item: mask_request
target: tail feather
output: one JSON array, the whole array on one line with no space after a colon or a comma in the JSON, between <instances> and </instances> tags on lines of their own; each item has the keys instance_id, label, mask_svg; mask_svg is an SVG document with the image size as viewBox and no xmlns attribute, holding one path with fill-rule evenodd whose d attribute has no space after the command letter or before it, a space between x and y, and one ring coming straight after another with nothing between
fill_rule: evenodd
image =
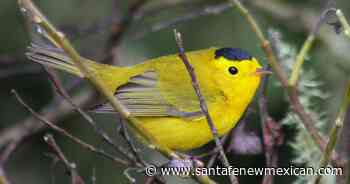
<instances>
[{"instance_id":1,"label":"tail feather","mask_svg":"<svg viewBox=\"0 0 350 184\"><path fill-rule=\"evenodd\" d=\"M32 44L28 49L26 56L31 60L38 63L52 67L58 69L71 73L80 77L84 77L83 75L79 70L73 63L69 57L65 55L62 51L56 48L45 47L37 46L39 45Z\"/></svg>"}]
</instances>

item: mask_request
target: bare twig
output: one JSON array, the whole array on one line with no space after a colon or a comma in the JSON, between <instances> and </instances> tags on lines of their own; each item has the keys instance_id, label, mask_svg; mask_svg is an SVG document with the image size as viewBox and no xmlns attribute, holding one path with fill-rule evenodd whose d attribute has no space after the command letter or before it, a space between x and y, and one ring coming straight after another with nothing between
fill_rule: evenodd
<instances>
[{"instance_id":1,"label":"bare twig","mask_svg":"<svg viewBox=\"0 0 350 184\"><path fill-rule=\"evenodd\" d=\"M71 98L68 94L68 93L65 89L56 72L44 65L41 65L46 73L47 73L49 79L57 94L65 99L70 99L66 101L68 102L74 107L75 103L73 102L72 102ZM74 105L72 105L73 103Z\"/></svg>"},{"instance_id":2,"label":"bare twig","mask_svg":"<svg viewBox=\"0 0 350 184\"><path fill-rule=\"evenodd\" d=\"M136 146L134 145L133 141L132 141L127 128L127 122L123 121L123 119L120 119L121 126L121 130L120 131L121 135L122 135L129 146L132 152L135 157L137 162L138 161L142 166L147 166L148 164L142 157L140 154L140 152Z\"/></svg>"},{"instance_id":3,"label":"bare twig","mask_svg":"<svg viewBox=\"0 0 350 184\"><path fill-rule=\"evenodd\" d=\"M338 18L344 29L344 33L350 40L350 26L343 13L340 9L337 9L336 12L336 16L337 14Z\"/></svg>"},{"instance_id":4,"label":"bare twig","mask_svg":"<svg viewBox=\"0 0 350 184\"><path fill-rule=\"evenodd\" d=\"M83 184L85 183L81 176L79 175L77 170L76 169L76 164L68 161L68 160L62 151L57 144L54 138L51 134L46 134L44 137L44 141L51 147L57 156L64 164L67 170L69 170L71 178L72 178L72 184Z\"/></svg>"},{"instance_id":5,"label":"bare twig","mask_svg":"<svg viewBox=\"0 0 350 184\"><path fill-rule=\"evenodd\" d=\"M50 80L54 86L54 87L59 95L64 98L67 102L69 102L74 109L93 127L95 131L102 139L104 141L108 144L112 146L115 150L124 155L128 160L132 161L137 165L138 165L137 161L136 161L134 156L121 146L117 145L108 135L108 134L99 127L92 117L83 110L76 104L74 103L69 95L65 89L64 89L59 80L52 72L54 72L49 68L45 66L43 67L46 71Z\"/></svg>"},{"instance_id":6,"label":"bare twig","mask_svg":"<svg viewBox=\"0 0 350 184\"><path fill-rule=\"evenodd\" d=\"M262 125L263 139L265 151L266 166L270 168L276 168L278 161L278 148L283 142L283 134L281 130L281 126L270 116L268 112L267 95L267 87L269 79L269 76L265 76L262 80L261 86L259 92L259 102L258 100L260 117ZM274 31L268 30L268 37L271 43L271 48L276 52L278 51L276 44L278 37ZM268 175L263 177L263 184L272 184L274 179L272 175ZM267 69L270 69L269 66L266 66Z\"/></svg>"},{"instance_id":7,"label":"bare twig","mask_svg":"<svg viewBox=\"0 0 350 184\"><path fill-rule=\"evenodd\" d=\"M271 168L277 168L278 166L278 161L279 157L278 156L278 148L283 142L283 138L284 138L283 134L281 130L281 126L269 116L262 118L263 140L265 149L266 167ZM273 175L263 176L263 184L272 184L274 180Z\"/></svg>"},{"instance_id":8,"label":"bare twig","mask_svg":"<svg viewBox=\"0 0 350 184\"><path fill-rule=\"evenodd\" d=\"M191 78L192 85L195 91L199 101L201 110L205 116L207 120L209 126L216 145L219 148L220 152L220 159L224 166L228 168L230 165L228 160L224 152L224 150L219 138L218 132L210 115L209 116L208 108L206 104L205 100L202 94L201 95L199 84L195 75L194 70L189 61L185 53L185 51L183 45L183 41L181 37L181 33L180 33L175 30L174 31L175 37L177 45L179 51L179 56L183 62ZM230 179L232 184L238 184L238 180L234 175L230 175Z\"/></svg>"},{"instance_id":9,"label":"bare twig","mask_svg":"<svg viewBox=\"0 0 350 184\"><path fill-rule=\"evenodd\" d=\"M228 10L232 7L232 4L226 2L212 5L207 5L203 7L198 8L188 11L190 12L176 17L172 19L158 22L155 24L147 28L141 30L143 31L137 32L135 33L135 37L139 38L144 36L147 34L159 31L163 29L168 28L187 21L197 18L210 15L215 15L224 12ZM185 2L181 4L188 3L189 2Z\"/></svg>"},{"instance_id":10,"label":"bare twig","mask_svg":"<svg viewBox=\"0 0 350 184\"><path fill-rule=\"evenodd\" d=\"M266 162L266 167L271 168L276 168L277 166L278 157L277 152L277 148L281 143L280 138L281 140L280 129L272 128L278 126L277 122L276 122L269 116L267 108L267 100L266 93L268 81L268 76L265 76L262 81L262 82L259 93L259 108L261 123L262 130L263 134L264 150ZM263 184L272 184L273 182L273 176L271 175L267 175L263 177Z\"/></svg>"},{"instance_id":11,"label":"bare twig","mask_svg":"<svg viewBox=\"0 0 350 184\"><path fill-rule=\"evenodd\" d=\"M19 143L20 142L14 141L12 142L6 146L5 150L1 153L0 158L0 167L6 162L11 154L12 153L13 153Z\"/></svg>"},{"instance_id":12,"label":"bare twig","mask_svg":"<svg viewBox=\"0 0 350 184\"><path fill-rule=\"evenodd\" d=\"M303 45L301 49L296 57L293 67L291 76L289 79L289 86L292 86L290 87L296 86L299 76L302 64L303 65L307 53L308 53L312 46L314 42L315 38L315 33L313 32L311 32L308 36Z\"/></svg>"},{"instance_id":13,"label":"bare twig","mask_svg":"<svg viewBox=\"0 0 350 184\"><path fill-rule=\"evenodd\" d=\"M128 128L127 126L127 122L120 118L120 130L119 128L120 133L123 137L127 143L133 154L138 164L142 167L147 167L149 164L143 159L139 150L135 145L129 134ZM156 183L166 183L162 177L163 176L155 176L151 177L154 178ZM126 172L126 176L128 176L127 174Z\"/></svg>"},{"instance_id":14,"label":"bare twig","mask_svg":"<svg viewBox=\"0 0 350 184\"><path fill-rule=\"evenodd\" d=\"M220 148L216 146L214 150L210 151L212 152L207 154L210 155L210 154L212 155L207 163L207 167L206 165L207 168L211 168L214 164L217 159L217 158L220 154ZM220 139L222 140L220 140L222 145L227 141L230 136L228 133L226 136L225 134L225 136Z\"/></svg>"},{"instance_id":15,"label":"bare twig","mask_svg":"<svg viewBox=\"0 0 350 184\"><path fill-rule=\"evenodd\" d=\"M323 168L326 167L330 160L330 158L331 154L334 149L338 139L338 136L343 126L343 123L349 106L350 100L350 81L349 79L346 89L344 97L343 97L341 106L337 116L335 120L335 123L330 133L330 137L325 150L322 156L319 166L319 168ZM322 175L317 175L314 184L319 184L321 179Z\"/></svg>"},{"instance_id":16,"label":"bare twig","mask_svg":"<svg viewBox=\"0 0 350 184\"><path fill-rule=\"evenodd\" d=\"M123 155L129 160L133 162L136 166L140 167L144 167L148 165L141 157L138 152L136 147L133 145L132 141L127 132L125 122L121 120L120 122L122 125L124 129L123 130L123 135L125 138L130 147L133 152L133 154L132 154L127 150L121 146L115 144L113 140L109 137L107 133L100 128L90 115L89 115L73 102L71 98L66 91L62 86L60 83L59 79L52 73L51 69L44 66L44 67L47 72L49 76L49 78L53 84L56 90L64 99L68 101L79 114L81 114L84 119L93 127L95 131L102 139L104 141L108 144L112 146L115 150L119 152ZM159 179L157 180L161 181L163 180Z\"/></svg>"},{"instance_id":17,"label":"bare twig","mask_svg":"<svg viewBox=\"0 0 350 184\"><path fill-rule=\"evenodd\" d=\"M261 43L261 46L265 53L267 57L269 63L281 85L286 89L289 101L293 111L297 114L306 129L311 136L313 140L318 146L321 150L325 150L326 144L326 140L320 135L318 131L314 125L314 121L310 115L305 110L303 106L300 102L297 91L297 89L293 87L289 87L287 78L285 73L280 65L277 61L277 59L271 46L269 41L265 37L261 29L258 25L254 18L245 7L241 4L239 0L230 0L236 6L240 13L244 16ZM338 154L334 151L332 155L332 160L336 161L337 165L343 165L343 162L339 160Z\"/></svg>"},{"instance_id":18,"label":"bare twig","mask_svg":"<svg viewBox=\"0 0 350 184\"><path fill-rule=\"evenodd\" d=\"M128 12L122 19L119 23L112 24L112 28L111 33L108 40L106 51L107 51L107 55L103 60L104 62L109 61L111 62L109 63L117 63L117 49L120 42L122 38L127 31L134 19L134 17L143 6L145 4L150 0L137 0L137 1L130 5L129 8Z\"/></svg>"},{"instance_id":19,"label":"bare twig","mask_svg":"<svg viewBox=\"0 0 350 184\"><path fill-rule=\"evenodd\" d=\"M90 115L89 115L73 102L71 98L67 92L62 86L60 81L50 68L43 66L47 73L49 78L57 92L60 95L67 101L68 101L77 112L82 115L83 118L93 127L95 131L102 139L104 141L108 144L112 146L115 150L119 152L123 155L129 160L133 162L136 166L140 167L144 167L148 165L141 157L139 152L132 142L132 141L127 131L126 124L127 123L121 120L120 121L120 122L123 128L122 133L122 134L126 141L129 145L131 149L133 154L132 154L127 150L121 146L115 144L113 140L109 137L107 133L100 128ZM157 176L157 181L163 183L165 182L161 179L161 178Z\"/></svg>"},{"instance_id":20,"label":"bare twig","mask_svg":"<svg viewBox=\"0 0 350 184\"><path fill-rule=\"evenodd\" d=\"M124 16L120 22L112 25L112 32L110 36L108 47L111 48L118 44L123 35L124 33L125 35L126 30L132 22L134 18L134 17L138 12L149 0L137 0L131 5L129 7L127 15ZM113 49L108 49L111 50Z\"/></svg>"},{"instance_id":21,"label":"bare twig","mask_svg":"<svg viewBox=\"0 0 350 184\"><path fill-rule=\"evenodd\" d=\"M45 128L44 124L37 123L37 119L33 117L29 117L24 120L11 127L4 129L0 134L0 147L3 147L10 143L14 141L18 141L19 142L25 138ZM71 113L73 109L66 101L58 100L54 100L46 106L39 112L50 121L54 121L55 122L60 119ZM92 91L88 90L83 93L73 96L75 103L79 105L83 105L87 104L93 95Z\"/></svg>"},{"instance_id":22,"label":"bare twig","mask_svg":"<svg viewBox=\"0 0 350 184\"><path fill-rule=\"evenodd\" d=\"M188 13L184 13L180 15L175 18L168 20L160 21L156 23L151 25L143 26L135 32L129 33L134 37L139 38L144 36L149 33L156 32L169 27L197 18L204 16L210 15L214 15L219 14L228 10L233 6L229 3L225 2L221 3L205 3L208 5L200 5L207 1L194 2L190 1L178 2L163 2L163 4L146 9L147 8L143 8L147 2L139 2L132 3L127 14L122 17L120 21L114 23L110 17L104 18L98 22L87 26L78 26L80 27L65 25L60 27L65 32L81 37L85 37L91 34L94 34L102 32L109 28L112 23L111 34L108 38L118 38L113 41L109 41L108 45L106 47L107 57L103 58L103 62L110 62L111 56L111 51L116 50L111 48L117 48L121 41L123 36L125 36L129 29L132 25L139 22L143 19L149 17L154 17L165 12L173 10L177 7L185 8ZM121 26L127 20L130 22L125 26ZM131 8L136 6L137 4L138 8ZM121 36L112 36L117 34ZM111 45L115 45L115 47L111 47ZM115 7L117 5L112 5ZM110 43L115 42L112 44Z\"/></svg>"},{"instance_id":23,"label":"bare twig","mask_svg":"<svg viewBox=\"0 0 350 184\"><path fill-rule=\"evenodd\" d=\"M279 23L283 23L283 25L288 27L288 30L296 32L311 32L313 29L313 25L318 21L319 17L319 13L312 10L308 8L301 6L295 6L285 3L279 1L271 0L265 0L263 1L249 1L249 3L257 8L270 15L273 20ZM320 44L324 44L330 52L339 58L339 60L347 60L350 56L350 52L347 52L347 50L350 46L350 44L347 40L340 37L337 34L329 34L329 31L327 29L319 30L318 39L320 40ZM338 33L338 23L334 21L332 17L332 20L327 20L327 24L334 26L336 33Z\"/></svg>"},{"instance_id":24,"label":"bare twig","mask_svg":"<svg viewBox=\"0 0 350 184\"><path fill-rule=\"evenodd\" d=\"M50 154L45 154L49 157L52 158L52 163L50 165L50 179L51 183L49 184L55 184L56 182L55 173L56 165L59 161L59 158L55 155L48 153Z\"/></svg>"},{"instance_id":25,"label":"bare twig","mask_svg":"<svg viewBox=\"0 0 350 184\"><path fill-rule=\"evenodd\" d=\"M300 75L300 71L303 64L306 56L313 44L317 34L318 33L321 26L325 21L329 12L333 11L334 13L335 9L333 8L327 8L327 9L323 11L313 29L309 34L302 47L297 56L293 66L291 75L289 79L289 86L291 87L295 87L297 83L298 79Z\"/></svg>"},{"instance_id":26,"label":"bare twig","mask_svg":"<svg viewBox=\"0 0 350 184\"><path fill-rule=\"evenodd\" d=\"M87 143L86 143L79 139L75 137L69 133L65 130L57 126L53 123L49 121L36 112L29 106L25 103L21 97L19 96L15 90L12 90L12 94L15 96L19 103L29 111L33 116L35 118L51 128L56 131L70 139L74 142L86 149L90 151L98 154L115 162L116 163L128 166L132 165L131 163L127 161L113 156L109 154L102 150L98 149L91 145Z\"/></svg>"}]
</instances>

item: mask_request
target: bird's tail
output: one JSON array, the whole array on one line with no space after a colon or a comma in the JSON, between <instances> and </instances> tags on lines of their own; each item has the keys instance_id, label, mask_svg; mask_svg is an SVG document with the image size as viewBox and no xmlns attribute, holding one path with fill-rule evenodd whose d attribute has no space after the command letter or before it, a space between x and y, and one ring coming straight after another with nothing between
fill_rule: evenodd
<instances>
[{"instance_id":1,"label":"bird's tail","mask_svg":"<svg viewBox=\"0 0 350 184\"><path fill-rule=\"evenodd\" d=\"M35 44L31 44L28 48L26 55L29 59L35 62L51 67L62 70L80 77L84 77L83 75L68 56L60 49L59 48L55 48L48 46L40 46Z\"/></svg>"}]
</instances>

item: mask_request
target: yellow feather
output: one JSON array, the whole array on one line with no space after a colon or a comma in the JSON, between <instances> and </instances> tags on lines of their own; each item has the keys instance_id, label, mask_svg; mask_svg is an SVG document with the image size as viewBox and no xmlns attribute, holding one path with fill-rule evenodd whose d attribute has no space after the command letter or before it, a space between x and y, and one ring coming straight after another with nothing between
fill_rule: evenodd
<instances>
[{"instance_id":1,"label":"yellow feather","mask_svg":"<svg viewBox=\"0 0 350 184\"><path fill-rule=\"evenodd\" d=\"M128 101L131 111L135 110L135 115L139 120L141 126L154 136L161 144L175 150L188 150L199 147L209 142L213 138L205 118L201 117L193 118L171 116L166 114L168 109L172 108L180 112L197 112L200 110L198 101L194 91L187 71L184 65L177 55L171 55L145 61L144 63L128 67L118 67L96 63L86 59L92 71L96 73L108 88L114 93L122 86L127 84L132 81L136 86L127 87L120 91L121 96L132 99ZM202 92L208 105L210 114L221 137L234 127L241 117L246 108L253 98L260 81L260 76L255 72L262 67L255 58L242 61L233 61L223 57L215 57L216 48L211 48L187 53L190 62L193 66ZM79 76L80 74L69 60L64 61L65 57L42 48L40 49L32 49L29 55L33 56L44 55L47 61L43 60L37 61L74 74ZM228 71L231 66L235 66L239 73L233 75ZM156 79L156 84L151 81ZM148 77L152 79L143 80ZM152 88L149 90L142 90Z\"/></svg>"}]
</instances>

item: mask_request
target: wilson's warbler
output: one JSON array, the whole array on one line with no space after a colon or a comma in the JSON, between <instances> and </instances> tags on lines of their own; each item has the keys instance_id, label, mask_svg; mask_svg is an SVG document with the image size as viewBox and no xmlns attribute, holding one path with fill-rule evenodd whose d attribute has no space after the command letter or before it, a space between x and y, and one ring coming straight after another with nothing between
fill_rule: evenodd
<instances>
[{"instance_id":1,"label":"wilson's warbler","mask_svg":"<svg viewBox=\"0 0 350 184\"><path fill-rule=\"evenodd\" d=\"M101 64L85 59L91 71L95 73L123 104L131 114L139 120L139 125L148 131L162 145L174 150L184 151L199 147L209 142L213 138L205 117L200 110L198 99L191 84L191 80L183 63L177 55L170 55L148 60L143 63L128 67L119 67ZM211 116L220 136L224 135L235 126L251 101L259 85L262 74L270 73L263 69L257 60L246 52L238 48L210 48L186 53L198 79L201 91L206 101ZM27 53L28 58L36 62L72 73L80 77L85 77L75 66L69 57L57 50L32 44ZM114 112L110 105L104 104L96 108L96 112Z\"/></svg>"}]
</instances>

